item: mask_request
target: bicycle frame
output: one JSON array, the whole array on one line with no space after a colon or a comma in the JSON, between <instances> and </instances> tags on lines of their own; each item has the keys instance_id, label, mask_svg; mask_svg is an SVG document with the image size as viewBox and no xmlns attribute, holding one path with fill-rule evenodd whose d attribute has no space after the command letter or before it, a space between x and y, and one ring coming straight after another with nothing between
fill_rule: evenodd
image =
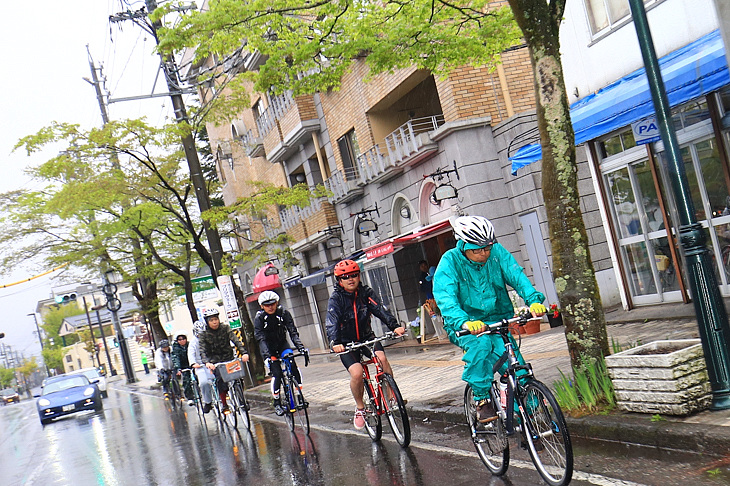
<instances>
[{"instance_id":1,"label":"bicycle frame","mask_svg":"<svg viewBox=\"0 0 730 486\"><path fill-rule=\"evenodd\" d=\"M526 370L525 374L520 376L530 378L534 376L531 365L527 363L523 365L519 363L513 344L509 337L509 325L513 323L523 324L529 319L519 316L511 319L505 319L501 321L487 326L487 330L477 335L477 337L489 334L499 334L504 344L505 351L494 365L492 370L493 374L497 374L504 364L508 364L507 372L498 379L493 381L491 389L492 401L498 414L504 422L507 435L511 436L515 434L514 413L507 413L508 409L514 411L515 391L519 394L521 390L517 383L517 371ZM498 380L507 378L507 390L506 405L502 407ZM471 333L467 330L457 332L456 336L463 336Z\"/></svg>"},{"instance_id":2,"label":"bicycle frame","mask_svg":"<svg viewBox=\"0 0 730 486\"><path fill-rule=\"evenodd\" d=\"M295 378L292 369L292 361L298 357L304 357L307 362L308 360L308 354L302 353L287 352L285 351L279 359L283 363L282 371L288 382L292 384L292 378ZM301 407L296 402L294 395L294 390L290 390L289 397L286 397L288 409L292 412ZM299 383L300 387L301 383Z\"/></svg>"},{"instance_id":3,"label":"bicycle frame","mask_svg":"<svg viewBox=\"0 0 730 486\"><path fill-rule=\"evenodd\" d=\"M361 362L363 369L363 378L367 386L372 393L375 409L378 415L382 415L386 413L385 408L382 403L383 392L381 382L382 378L385 373L381 363L375 352L375 344L397 336L394 332L388 332L382 336L366 341L359 343L351 343L347 345L345 353L362 348L367 348L372 356L369 359L361 355ZM375 365L375 374L371 375L369 365Z\"/></svg>"}]
</instances>

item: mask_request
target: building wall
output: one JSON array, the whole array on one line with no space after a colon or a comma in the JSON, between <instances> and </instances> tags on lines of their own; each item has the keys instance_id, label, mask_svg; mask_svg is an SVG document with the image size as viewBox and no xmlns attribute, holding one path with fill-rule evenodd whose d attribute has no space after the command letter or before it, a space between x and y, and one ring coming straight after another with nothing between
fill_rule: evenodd
<instances>
[{"instance_id":1,"label":"building wall","mask_svg":"<svg viewBox=\"0 0 730 486\"><path fill-rule=\"evenodd\" d=\"M591 35L586 15L584 1L568 1L560 31L561 53L567 92L571 103L588 96L614 81L642 67L643 63L633 22L626 21L610 32L594 39ZM647 16L658 58L665 55L718 28L718 20L713 0L667 0L647 6Z\"/></svg>"}]
</instances>

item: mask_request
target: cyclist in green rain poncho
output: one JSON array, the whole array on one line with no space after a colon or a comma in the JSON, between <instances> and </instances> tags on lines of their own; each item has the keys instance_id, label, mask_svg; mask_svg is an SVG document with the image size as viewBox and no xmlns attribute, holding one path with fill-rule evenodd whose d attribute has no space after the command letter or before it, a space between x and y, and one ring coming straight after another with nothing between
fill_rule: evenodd
<instances>
[{"instance_id":1,"label":"cyclist in green rain poncho","mask_svg":"<svg viewBox=\"0 0 730 486\"><path fill-rule=\"evenodd\" d=\"M485 218L477 216L458 217L452 224L458 241L456 248L447 251L441 258L433 280L433 294L444 319L444 326L451 342L464 349L465 368L462 377L472 388L480 420L486 421L495 415L493 405L487 400L493 377L492 368L505 350L501 337L496 335L475 336L486 329L486 325L514 316L514 309L507 290L507 284L522 297L534 316L542 316L546 311L543 294L537 291L523 273L523 269L509 252L495 240L493 225ZM472 332L459 338L454 334L463 328ZM524 364L523 359L515 345L517 357ZM507 369L505 364L500 373Z\"/></svg>"}]
</instances>

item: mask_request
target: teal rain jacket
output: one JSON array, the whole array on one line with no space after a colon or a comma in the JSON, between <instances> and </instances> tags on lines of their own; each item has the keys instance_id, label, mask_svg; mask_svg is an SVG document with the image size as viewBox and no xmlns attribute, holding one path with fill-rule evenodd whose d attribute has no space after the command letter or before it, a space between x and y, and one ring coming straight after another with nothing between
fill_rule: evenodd
<instances>
[{"instance_id":1,"label":"teal rain jacket","mask_svg":"<svg viewBox=\"0 0 730 486\"><path fill-rule=\"evenodd\" d=\"M491 371L493 365L504 351L504 346L500 337L492 335L478 338L472 335L456 337L455 332L461 329L464 322L479 320L488 324L514 316L514 309L508 293L507 286L512 287L528 306L534 303L543 303L545 296L536 290L524 274L523 269L514 258L502 245L495 243L485 264L479 264L471 261L464 254L464 241L458 241L456 248L447 251L441 258L433 280L433 295L444 319L444 327L451 341L466 351L463 358L466 364L462 378L472 386L475 398L480 399L486 397L493 378Z\"/></svg>"}]
</instances>

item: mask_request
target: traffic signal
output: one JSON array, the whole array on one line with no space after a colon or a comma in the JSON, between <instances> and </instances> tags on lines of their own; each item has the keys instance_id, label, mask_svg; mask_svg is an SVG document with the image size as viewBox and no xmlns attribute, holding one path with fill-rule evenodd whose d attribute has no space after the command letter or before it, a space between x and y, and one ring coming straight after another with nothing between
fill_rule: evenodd
<instances>
[{"instance_id":1,"label":"traffic signal","mask_svg":"<svg viewBox=\"0 0 730 486\"><path fill-rule=\"evenodd\" d=\"M118 338L116 337L113 338L113 343L114 347L119 347L119 345Z\"/></svg>"},{"instance_id":2,"label":"traffic signal","mask_svg":"<svg viewBox=\"0 0 730 486\"><path fill-rule=\"evenodd\" d=\"M55 295L55 302L61 304L61 303L65 304L75 300L77 299L77 295L75 292L71 292L66 294L61 294Z\"/></svg>"}]
</instances>

